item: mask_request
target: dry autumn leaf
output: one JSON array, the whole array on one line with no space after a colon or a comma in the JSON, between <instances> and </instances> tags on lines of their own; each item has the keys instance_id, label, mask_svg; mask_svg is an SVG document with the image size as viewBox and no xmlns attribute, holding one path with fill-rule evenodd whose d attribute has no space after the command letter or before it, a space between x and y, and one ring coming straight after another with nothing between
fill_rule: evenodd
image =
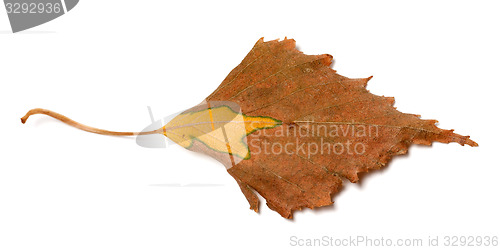
<instances>
[{"instance_id":1,"label":"dry autumn leaf","mask_svg":"<svg viewBox=\"0 0 500 250\"><path fill-rule=\"evenodd\" d=\"M266 42L260 39L245 58L226 78L217 89L199 105L180 114L163 127L153 131L137 133L107 131L85 126L49 110L35 109L28 112L22 119L23 123L32 114L46 114L73 126L90 132L111 135L134 135L163 134L185 148L210 155L222 162L238 184L253 210L258 212L259 202L258 193L265 198L268 206L286 218L292 218L293 211L306 207L313 208L332 204L332 195L340 191L343 178L357 183L359 173L381 168L394 156L407 153L408 148L412 143L428 145L435 141L445 143L456 142L462 145L478 146L469 137L456 134L451 130L442 130L435 126L436 120L423 120L416 115L402 113L393 108L394 98L372 95L365 87L371 77L363 79L352 79L339 75L331 67L332 55L306 55L296 49L294 39L277 40Z\"/></svg>"}]
</instances>

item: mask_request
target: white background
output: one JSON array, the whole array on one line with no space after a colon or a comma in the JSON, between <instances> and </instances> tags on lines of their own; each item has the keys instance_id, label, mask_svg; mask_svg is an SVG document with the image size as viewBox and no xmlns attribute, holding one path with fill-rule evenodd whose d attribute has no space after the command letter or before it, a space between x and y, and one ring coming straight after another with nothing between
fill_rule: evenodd
<instances>
[{"instance_id":1,"label":"white background","mask_svg":"<svg viewBox=\"0 0 500 250\"><path fill-rule=\"evenodd\" d=\"M0 144L0 249L241 249L296 249L289 237L307 238L365 236L372 238L423 238L425 244L429 236L439 236L441 245L445 236L500 236L499 197L498 128L500 45L498 4L493 1L329 1L292 2L288 1L249 1L245 3L214 1L88 1L82 1L69 13L53 21L24 32L12 35L6 13L0 8L0 128L3 134ZM219 85L224 78L243 58L260 37L270 40L286 37L295 39L299 48L307 54L332 54L335 61L334 68L342 75L353 78L374 76L367 88L375 94L395 97L398 109L402 112L420 114L426 119L437 119L441 128L454 128L458 134L469 135L481 146L475 148L435 143L432 147L412 146L409 155L395 158L386 169L367 175L359 184L347 183L332 207L296 212L294 220L285 220L262 204L260 214L253 212L233 179L217 161L174 145L164 149L148 149L137 146L134 139L95 135L77 130L48 117L34 116L23 126L18 119L32 108L48 108L91 126L120 131L139 131L151 123L146 106L151 106L157 119L198 104ZM190 184L211 184L204 187L190 187ZM466 249L494 249L489 246Z\"/></svg>"}]
</instances>

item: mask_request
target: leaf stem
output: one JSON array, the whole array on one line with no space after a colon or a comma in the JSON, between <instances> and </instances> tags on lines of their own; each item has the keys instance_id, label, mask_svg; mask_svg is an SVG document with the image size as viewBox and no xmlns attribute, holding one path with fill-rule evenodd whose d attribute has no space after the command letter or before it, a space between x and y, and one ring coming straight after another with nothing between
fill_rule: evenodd
<instances>
[{"instance_id":1,"label":"leaf stem","mask_svg":"<svg viewBox=\"0 0 500 250\"><path fill-rule=\"evenodd\" d=\"M100 129L88 126L77 122L61 114L49 110L37 108L29 111L27 113L24 117L21 118L21 122L24 124L31 115L40 114L46 115L52 117L78 129L93 133L104 135L119 136L134 136L138 135L159 134L163 134L163 127L156 130L143 132L119 132Z\"/></svg>"}]
</instances>

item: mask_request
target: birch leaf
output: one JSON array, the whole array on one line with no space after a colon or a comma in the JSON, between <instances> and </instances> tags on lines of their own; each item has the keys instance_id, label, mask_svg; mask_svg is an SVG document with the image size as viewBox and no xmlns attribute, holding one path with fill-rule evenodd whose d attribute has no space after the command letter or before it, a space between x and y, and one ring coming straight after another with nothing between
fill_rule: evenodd
<instances>
[{"instance_id":1,"label":"birch leaf","mask_svg":"<svg viewBox=\"0 0 500 250\"><path fill-rule=\"evenodd\" d=\"M216 90L199 105L183 112L164 126L152 131L136 133L107 131L83 125L52 111L41 109L30 110L22 119L23 124L32 114L43 114L51 116L77 128L98 134L125 136L162 134L185 148L212 156L226 166L229 174L235 179L250 205L251 209L258 212L260 203L257 193L265 199L268 207L286 218L292 218L294 210L332 205L332 195L339 192L343 181L358 182L360 173L381 168L386 165L393 156L406 154L411 144L429 145L433 142L451 143L455 142L461 145L478 146L469 136L462 136L435 126L436 120L423 120L417 115L402 113L393 108L394 98L374 95L365 88L371 78L353 79L339 75L331 68L332 56L327 54L319 55L306 55L296 49L294 39L279 40L265 42L261 38L237 67L233 69Z\"/></svg>"}]
</instances>

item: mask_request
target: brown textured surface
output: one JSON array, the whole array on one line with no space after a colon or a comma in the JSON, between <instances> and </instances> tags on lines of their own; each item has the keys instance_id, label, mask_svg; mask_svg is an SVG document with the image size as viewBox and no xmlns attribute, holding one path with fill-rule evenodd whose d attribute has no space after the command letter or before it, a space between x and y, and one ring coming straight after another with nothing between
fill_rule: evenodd
<instances>
[{"instance_id":1,"label":"brown textured surface","mask_svg":"<svg viewBox=\"0 0 500 250\"><path fill-rule=\"evenodd\" d=\"M462 145L478 146L469 137L454 134L452 130L442 130L435 126L436 120L422 120L416 115L402 113L393 108L394 98L372 95L365 87L369 79L349 79L338 74L330 67L332 55L306 55L296 49L294 39L264 42L260 39L246 57L227 77L218 88L205 101L232 101L238 104L244 114L254 116L269 116L282 121L283 125L262 133L252 133L247 138L252 157L233 166L227 166L229 174L234 177L250 204L251 209L258 211L259 201L256 192L266 199L267 205L285 218L292 218L292 213L305 207L313 208L332 204L331 196L340 190L342 183L342 176L352 182L358 181L358 173L380 168L386 164L392 156L405 154L412 143L429 145L434 141L446 143L456 142ZM268 154L256 153L260 148L262 152L263 143L279 144L316 143L320 140L333 143L360 143L367 146L363 154L311 154L298 150L293 153ZM332 137L328 136L274 136L272 130L309 131L315 126L321 124L343 128L362 126L378 129L376 135L364 136L355 136L349 134ZM217 158L218 153L201 150Z\"/></svg>"}]
</instances>

